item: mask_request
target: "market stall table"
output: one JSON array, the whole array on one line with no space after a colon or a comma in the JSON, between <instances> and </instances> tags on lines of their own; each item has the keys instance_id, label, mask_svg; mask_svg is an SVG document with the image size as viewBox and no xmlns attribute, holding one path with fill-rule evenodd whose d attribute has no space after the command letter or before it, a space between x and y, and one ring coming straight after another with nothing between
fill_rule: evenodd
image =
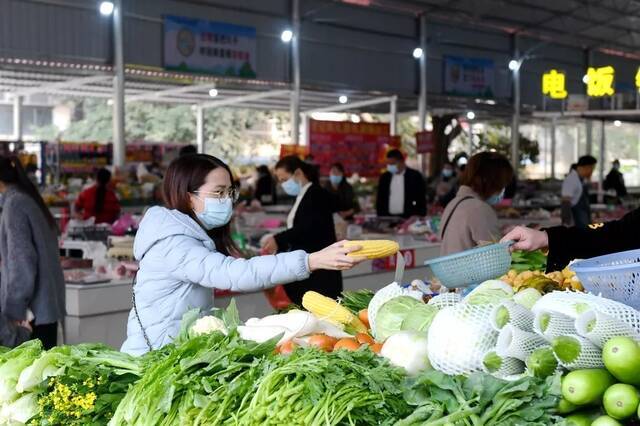
<instances>
[{"instance_id":1,"label":"market stall table","mask_svg":"<svg viewBox=\"0 0 640 426\"><path fill-rule=\"evenodd\" d=\"M131 306L131 293L132 279L122 279L102 283L90 284L66 284L66 308L67 314L65 318L65 343L72 344L87 342L101 342L119 349L126 337L126 329L127 319Z\"/></svg>"}]
</instances>

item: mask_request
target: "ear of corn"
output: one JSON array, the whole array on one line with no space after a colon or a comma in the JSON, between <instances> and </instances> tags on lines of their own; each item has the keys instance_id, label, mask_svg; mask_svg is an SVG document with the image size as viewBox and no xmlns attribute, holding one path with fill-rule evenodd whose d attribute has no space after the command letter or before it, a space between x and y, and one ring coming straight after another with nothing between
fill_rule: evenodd
<instances>
[{"instance_id":1,"label":"ear of corn","mask_svg":"<svg viewBox=\"0 0 640 426\"><path fill-rule=\"evenodd\" d=\"M367 332L367 327L360 321L358 317L352 314L349 310L332 299L313 291L309 291L304 294L302 301L302 306L322 320L326 320L341 326L350 326L358 332Z\"/></svg>"},{"instance_id":2,"label":"ear of corn","mask_svg":"<svg viewBox=\"0 0 640 426\"><path fill-rule=\"evenodd\" d=\"M345 247L362 246L360 250L347 254L350 256L359 257L366 257L370 259L386 258L395 254L399 251L399 245L396 241L388 240L363 240L359 241L348 241L345 243Z\"/></svg>"}]
</instances>

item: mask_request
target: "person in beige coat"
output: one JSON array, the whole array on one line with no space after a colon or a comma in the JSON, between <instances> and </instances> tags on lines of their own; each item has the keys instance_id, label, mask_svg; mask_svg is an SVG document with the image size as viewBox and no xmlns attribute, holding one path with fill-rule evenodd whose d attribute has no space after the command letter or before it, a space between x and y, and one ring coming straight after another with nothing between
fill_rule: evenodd
<instances>
[{"instance_id":1,"label":"person in beige coat","mask_svg":"<svg viewBox=\"0 0 640 426\"><path fill-rule=\"evenodd\" d=\"M500 154L489 152L484 152L475 155L470 159L460 179L460 187L454 199L446 206L441 221L440 237L442 241L441 248L441 255L446 255L474 248L484 242L499 242L501 235L497 215L493 206L499 203L503 198L505 188L511 180L513 175L513 169L508 160Z\"/></svg>"}]
</instances>

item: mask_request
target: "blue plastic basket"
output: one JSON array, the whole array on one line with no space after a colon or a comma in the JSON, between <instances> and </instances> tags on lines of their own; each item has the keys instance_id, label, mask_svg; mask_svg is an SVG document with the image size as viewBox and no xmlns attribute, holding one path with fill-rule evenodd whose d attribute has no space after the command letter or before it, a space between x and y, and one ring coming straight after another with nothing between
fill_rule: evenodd
<instances>
[{"instance_id":1,"label":"blue plastic basket","mask_svg":"<svg viewBox=\"0 0 640 426\"><path fill-rule=\"evenodd\" d=\"M448 288L455 288L466 287L476 285L488 280L497 278L507 273L511 264L511 255L509 249L511 242L488 245L433 259L426 261L425 265L430 267L436 278L440 281L442 285Z\"/></svg>"},{"instance_id":2,"label":"blue plastic basket","mask_svg":"<svg viewBox=\"0 0 640 426\"><path fill-rule=\"evenodd\" d=\"M637 309L640 308L640 250L631 250L575 262L570 267L577 275L585 290L628 305Z\"/></svg>"}]
</instances>

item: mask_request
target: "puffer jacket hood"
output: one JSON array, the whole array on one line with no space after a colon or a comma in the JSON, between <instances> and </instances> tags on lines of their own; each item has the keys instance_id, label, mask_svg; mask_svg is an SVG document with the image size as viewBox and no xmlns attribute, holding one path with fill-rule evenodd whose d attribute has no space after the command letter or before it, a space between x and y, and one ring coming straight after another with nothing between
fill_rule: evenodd
<instances>
[{"instance_id":1,"label":"puffer jacket hood","mask_svg":"<svg viewBox=\"0 0 640 426\"><path fill-rule=\"evenodd\" d=\"M204 243L211 240L204 230L189 216L176 210L171 210L161 207L152 207L146 213L140 224L139 230L136 236L134 244L134 256L139 262L149 250L158 242L172 236L181 236L193 238Z\"/></svg>"}]
</instances>

